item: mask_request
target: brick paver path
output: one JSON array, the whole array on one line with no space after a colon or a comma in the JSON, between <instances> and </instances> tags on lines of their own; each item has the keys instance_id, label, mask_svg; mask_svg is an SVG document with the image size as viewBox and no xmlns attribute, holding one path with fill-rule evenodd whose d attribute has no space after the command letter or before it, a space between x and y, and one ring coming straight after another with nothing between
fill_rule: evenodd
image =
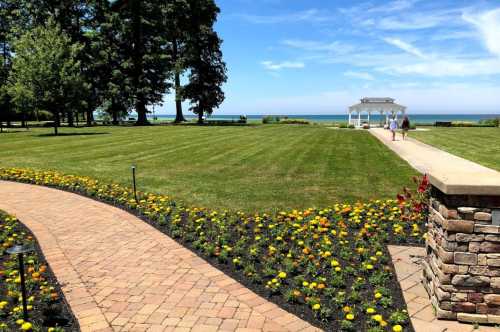
<instances>
[{"instance_id":1,"label":"brick paver path","mask_svg":"<svg viewBox=\"0 0 500 332\"><path fill-rule=\"evenodd\" d=\"M401 286L411 319L416 332L500 332L499 328L488 326L482 326L477 329L471 324L460 323L456 321L436 320L434 312L431 303L426 291L420 281L422 270L420 263L421 259L425 256L425 248L402 246L388 246L395 267L398 280Z\"/></svg>"},{"instance_id":2,"label":"brick paver path","mask_svg":"<svg viewBox=\"0 0 500 332\"><path fill-rule=\"evenodd\" d=\"M74 194L49 188L25 184L0 181L0 208L18 217L36 236L49 263L62 287L64 293L83 331L234 331L249 332L272 331L319 331L308 323L276 306L243 286L171 239L132 215L114 207Z\"/></svg>"}]
</instances>

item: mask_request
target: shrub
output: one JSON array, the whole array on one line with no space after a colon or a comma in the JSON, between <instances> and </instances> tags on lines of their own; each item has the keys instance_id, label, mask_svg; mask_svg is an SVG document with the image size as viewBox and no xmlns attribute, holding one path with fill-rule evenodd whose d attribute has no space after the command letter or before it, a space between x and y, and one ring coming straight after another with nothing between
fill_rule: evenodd
<instances>
[{"instance_id":1,"label":"shrub","mask_svg":"<svg viewBox=\"0 0 500 332\"><path fill-rule=\"evenodd\" d=\"M262 123L265 124L269 124L276 123L280 122L280 117L270 116L264 116L262 119Z\"/></svg>"},{"instance_id":2,"label":"shrub","mask_svg":"<svg viewBox=\"0 0 500 332\"><path fill-rule=\"evenodd\" d=\"M299 124L306 125L310 124L310 122L304 119L285 119L287 120L283 120L279 121L279 124Z\"/></svg>"},{"instance_id":3,"label":"shrub","mask_svg":"<svg viewBox=\"0 0 500 332\"><path fill-rule=\"evenodd\" d=\"M352 124L351 124L347 126L349 127L347 128L351 129L355 129L355 126Z\"/></svg>"},{"instance_id":4,"label":"shrub","mask_svg":"<svg viewBox=\"0 0 500 332\"><path fill-rule=\"evenodd\" d=\"M500 125L500 117L496 117L498 118L488 119L481 120L480 119L479 124L494 127L499 127Z\"/></svg>"}]
</instances>

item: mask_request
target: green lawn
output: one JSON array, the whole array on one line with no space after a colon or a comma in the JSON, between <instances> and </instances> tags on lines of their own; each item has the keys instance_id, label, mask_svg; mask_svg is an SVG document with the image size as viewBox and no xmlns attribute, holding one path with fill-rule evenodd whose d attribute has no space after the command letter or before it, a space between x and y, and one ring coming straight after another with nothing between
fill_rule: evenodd
<instances>
[{"instance_id":1,"label":"green lawn","mask_svg":"<svg viewBox=\"0 0 500 332\"><path fill-rule=\"evenodd\" d=\"M429 144L456 155L473 161L496 170L500 171L500 128L479 128L432 128L428 131L421 131L411 132L410 136L415 138L425 143Z\"/></svg>"},{"instance_id":2,"label":"green lawn","mask_svg":"<svg viewBox=\"0 0 500 332\"><path fill-rule=\"evenodd\" d=\"M51 128L0 134L1 167L26 167L59 170L69 174L88 175L102 180L130 184L130 165L137 164L138 184L140 189L168 194L185 203L213 208L252 211L270 211L287 208L325 207L337 202L393 197L404 186L411 185L411 177L417 173L407 164L386 148L366 131L336 130L318 126L267 125L269 126L235 127L160 126L152 127L106 127L71 129L63 128L59 137L47 136L53 132Z\"/></svg>"}]
</instances>

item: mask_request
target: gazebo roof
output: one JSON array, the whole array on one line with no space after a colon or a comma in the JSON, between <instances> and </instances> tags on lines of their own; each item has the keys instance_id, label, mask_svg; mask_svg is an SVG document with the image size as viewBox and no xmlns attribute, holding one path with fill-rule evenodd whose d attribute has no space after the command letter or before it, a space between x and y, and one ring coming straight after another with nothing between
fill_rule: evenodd
<instances>
[{"instance_id":1,"label":"gazebo roof","mask_svg":"<svg viewBox=\"0 0 500 332\"><path fill-rule=\"evenodd\" d=\"M405 111L407 107L395 103L393 98L365 97L360 100L361 102L357 104L350 106L349 109L350 112L355 111L369 111L378 112L376 111L388 112Z\"/></svg>"}]
</instances>

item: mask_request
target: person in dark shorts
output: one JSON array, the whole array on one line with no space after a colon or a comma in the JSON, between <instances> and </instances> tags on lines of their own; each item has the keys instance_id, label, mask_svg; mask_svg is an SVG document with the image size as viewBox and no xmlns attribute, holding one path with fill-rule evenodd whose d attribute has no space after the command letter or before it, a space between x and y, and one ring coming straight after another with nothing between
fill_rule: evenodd
<instances>
[{"instance_id":1,"label":"person in dark shorts","mask_svg":"<svg viewBox=\"0 0 500 332\"><path fill-rule=\"evenodd\" d=\"M408 116L405 116L401 126L402 130L402 135L404 141L405 139L405 137L408 133L409 128L410 130L410 122Z\"/></svg>"}]
</instances>

